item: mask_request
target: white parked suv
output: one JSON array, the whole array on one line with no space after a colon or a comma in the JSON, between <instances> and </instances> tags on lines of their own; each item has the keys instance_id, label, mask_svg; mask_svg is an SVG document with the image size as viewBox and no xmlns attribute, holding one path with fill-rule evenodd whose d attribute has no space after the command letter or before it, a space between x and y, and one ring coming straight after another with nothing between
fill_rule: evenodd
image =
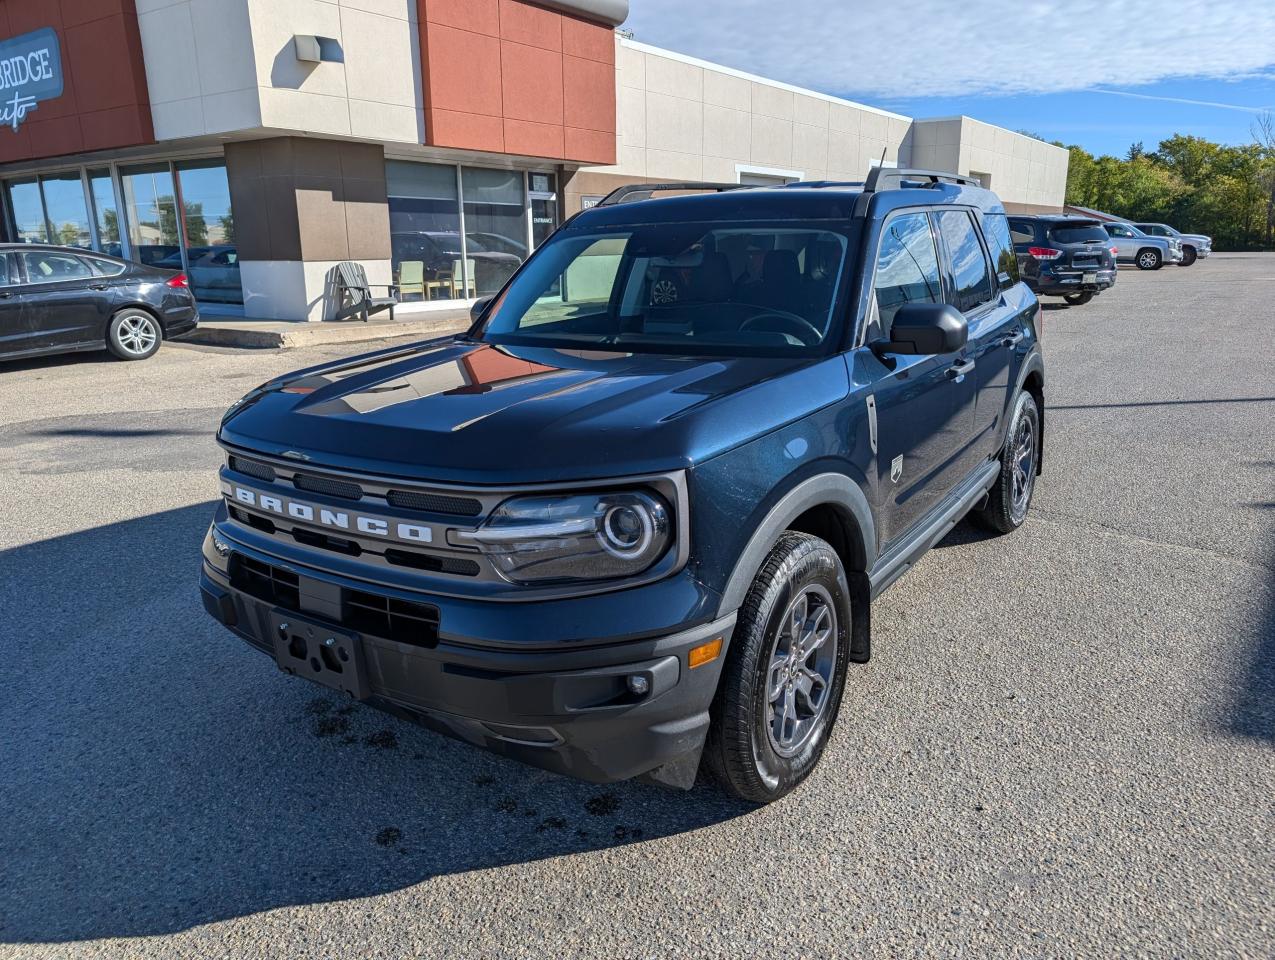
<instances>
[{"instance_id":1,"label":"white parked suv","mask_svg":"<svg viewBox=\"0 0 1275 960\"><path fill-rule=\"evenodd\" d=\"M1114 243L1113 247L1118 263L1132 263L1142 270L1157 270L1166 263L1180 263L1183 258L1181 242L1175 238L1154 237L1148 235L1130 222L1107 222L1102 225Z\"/></svg>"},{"instance_id":2,"label":"white parked suv","mask_svg":"<svg viewBox=\"0 0 1275 960\"><path fill-rule=\"evenodd\" d=\"M1188 266L1194 263L1197 258L1205 258L1211 255L1211 237L1206 235L1190 234L1184 234L1169 225L1161 223L1137 223L1136 227L1149 236L1178 239L1182 245L1183 256L1180 266Z\"/></svg>"}]
</instances>

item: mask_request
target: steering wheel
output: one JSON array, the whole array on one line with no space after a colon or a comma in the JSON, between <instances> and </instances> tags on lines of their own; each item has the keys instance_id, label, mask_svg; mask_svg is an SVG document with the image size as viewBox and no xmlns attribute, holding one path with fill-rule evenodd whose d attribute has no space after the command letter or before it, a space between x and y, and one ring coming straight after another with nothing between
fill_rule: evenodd
<instances>
[{"instance_id":1,"label":"steering wheel","mask_svg":"<svg viewBox=\"0 0 1275 960\"><path fill-rule=\"evenodd\" d=\"M814 346L822 340L823 334L812 324L801 316L785 311L771 309L747 319L740 327L740 331L747 331L767 320L778 321L779 330L772 327L766 328L771 332L790 333L805 346Z\"/></svg>"}]
</instances>

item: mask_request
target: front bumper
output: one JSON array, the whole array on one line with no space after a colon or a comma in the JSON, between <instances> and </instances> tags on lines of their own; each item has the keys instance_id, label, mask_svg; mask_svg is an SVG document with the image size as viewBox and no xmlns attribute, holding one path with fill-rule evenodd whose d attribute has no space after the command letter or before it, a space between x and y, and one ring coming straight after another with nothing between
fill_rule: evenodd
<instances>
[{"instance_id":1,"label":"front bumper","mask_svg":"<svg viewBox=\"0 0 1275 960\"><path fill-rule=\"evenodd\" d=\"M441 630L414 643L382 636L366 628L351 630L345 597L374 595L375 586L285 564L290 583L285 597L257 595L240 588L232 559L219 558L206 541L199 587L206 610L249 644L272 655L280 610L356 633L362 650L368 703L480 747L549 770L594 782L612 782L645 774L675 786L690 787L709 726L708 713L734 625L734 615L660 636L614 642L564 643L557 648L517 649L524 604L494 604L503 611L509 641L499 647L455 642ZM721 637L723 650L715 660L691 669L686 656L692 648ZM446 597L419 596L441 608L440 624L447 623ZM630 676L644 677L649 689L639 696L628 685Z\"/></svg>"}]
</instances>

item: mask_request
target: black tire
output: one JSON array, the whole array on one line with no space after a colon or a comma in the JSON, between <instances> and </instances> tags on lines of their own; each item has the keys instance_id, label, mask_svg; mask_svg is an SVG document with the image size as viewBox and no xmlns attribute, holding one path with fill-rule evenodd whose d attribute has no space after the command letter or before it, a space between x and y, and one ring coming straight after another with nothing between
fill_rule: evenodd
<instances>
[{"instance_id":1,"label":"black tire","mask_svg":"<svg viewBox=\"0 0 1275 960\"><path fill-rule=\"evenodd\" d=\"M989 492L989 501L983 509L971 513L971 518L986 529L1003 534L1012 532L1022 525L1029 509L1040 457L1040 419L1036 401L1030 393L1023 391L1016 399L1000 458L1001 470L994 485ZM1021 435L1024 428L1030 431L1030 448L1024 457L1021 447ZM1025 497L1020 495L1020 483L1026 483ZM1018 470L1023 470L1023 475L1018 478Z\"/></svg>"},{"instance_id":2,"label":"black tire","mask_svg":"<svg viewBox=\"0 0 1275 960\"><path fill-rule=\"evenodd\" d=\"M1197 252L1195 248L1190 246L1184 246L1182 258L1178 266L1190 266L1195 263L1198 258Z\"/></svg>"},{"instance_id":3,"label":"black tire","mask_svg":"<svg viewBox=\"0 0 1275 960\"><path fill-rule=\"evenodd\" d=\"M1090 302L1095 296L1094 292L1090 291L1085 292L1065 294L1064 299L1067 304L1074 306L1081 306Z\"/></svg>"},{"instance_id":4,"label":"black tire","mask_svg":"<svg viewBox=\"0 0 1275 960\"><path fill-rule=\"evenodd\" d=\"M704 754L706 768L726 791L742 799L764 804L775 800L797 787L818 764L839 709L850 652L850 594L840 558L828 543L814 536L788 531L781 536L758 573L742 605L711 711L711 723ZM820 688L794 671L825 676L823 694L814 710L811 693ZM822 642L817 639L822 606L833 617ZM803 610L809 615L798 632L789 628L789 614L800 616ZM793 726L791 739L783 745L788 730L786 705L792 705ZM793 639L812 623L809 641ZM767 696L772 686L780 692Z\"/></svg>"},{"instance_id":5,"label":"black tire","mask_svg":"<svg viewBox=\"0 0 1275 960\"><path fill-rule=\"evenodd\" d=\"M109 351L117 358L130 361L148 359L158 351L163 339L163 329L157 318L146 310L135 307L127 307L116 313L108 324L106 341Z\"/></svg>"},{"instance_id":6,"label":"black tire","mask_svg":"<svg viewBox=\"0 0 1275 960\"><path fill-rule=\"evenodd\" d=\"M1161 255L1159 251L1153 248L1144 248L1138 252L1135 258L1135 262L1139 269L1146 270L1157 270L1161 268L1163 264Z\"/></svg>"}]
</instances>

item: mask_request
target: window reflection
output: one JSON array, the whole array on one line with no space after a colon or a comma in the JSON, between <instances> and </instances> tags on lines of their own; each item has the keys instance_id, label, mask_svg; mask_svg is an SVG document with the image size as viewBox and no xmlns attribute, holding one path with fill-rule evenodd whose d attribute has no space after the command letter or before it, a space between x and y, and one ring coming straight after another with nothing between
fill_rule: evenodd
<instances>
[{"instance_id":1,"label":"window reflection","mask_svg":"<svg viewBox=\"0 0 1275 960\"><path fill-rule=\"evenodd\" d=\"M78 172L42 177L40 183L44 199L46 215L51 233L51 242L61 245L91 248L92 241L85 195L82 181Z\"/></svg>"},{"instance_id":2,"label":"window reflection","mask_svg":"<svg viewBox=\"0 0 1275 960\"><path fill-rule=\"evenodd\" d=\"M196 299L205 302L242 303L242 291L234 228L234 220L225 165L219 160L178 163L176 167L180 194L187 263L186 272ZM176 269L182 269L178 255Z\"/></svg>"},{"instance_id":3,"label":"window reflection","mask_svg":"<svg viewBox=\"0 0 1275 960\"><path fill-rule=\"evenodd\" d=\"M49 243L46 223L38 184L35 178L10 181L8 185L9 206L15 231L15 241L26 243Z\"/></svg>"},{"instance_id":4,"label":"window reflection","mask_svg":"<svg viewBox=\"0 0 1275 960\"><path fill-rule=\"evenodd\" d=\"M465 167L462 172L465 224L466 256L473 268L474 286L477 297L496 293L527 257L528 238L523 176L520 171L497 170Z\"/></svg>"},{"instance_id":5,"label":"window reflection","mask_svg":"<svg viewBox=\"0 0 1275 960\"><path fill-rule=\"evenodd\" d=\"M132 258L140 262L177 270L182 270L181 252L174 184L167 164L153 164L121 170L120 176L127 219Z\"/></svg>"},{"instance_id":6,"label":"window reflection","mask_svg":"<svg viewBox=\"0 0 1275 960\"><path fill-rule=\"evenodd\" d=\"M463 260L456 174L455 166L390 160L386 164L386 173L393 273L403 301L462 299L472 295L473 273L466 279Z\"/></svg>"},{"instance_id":7,"label":"window reflection","mask_svg":"<svg viewBox=\"0 0 1275 960\"><path fill-rule=\"evenodd\" d=\"M88 171L90 190L92 195L93 215L96 221L99 250L113 256L123 256L119 218L114 190L109 169L95 169Z\"/></svg>"}]
</instances>

